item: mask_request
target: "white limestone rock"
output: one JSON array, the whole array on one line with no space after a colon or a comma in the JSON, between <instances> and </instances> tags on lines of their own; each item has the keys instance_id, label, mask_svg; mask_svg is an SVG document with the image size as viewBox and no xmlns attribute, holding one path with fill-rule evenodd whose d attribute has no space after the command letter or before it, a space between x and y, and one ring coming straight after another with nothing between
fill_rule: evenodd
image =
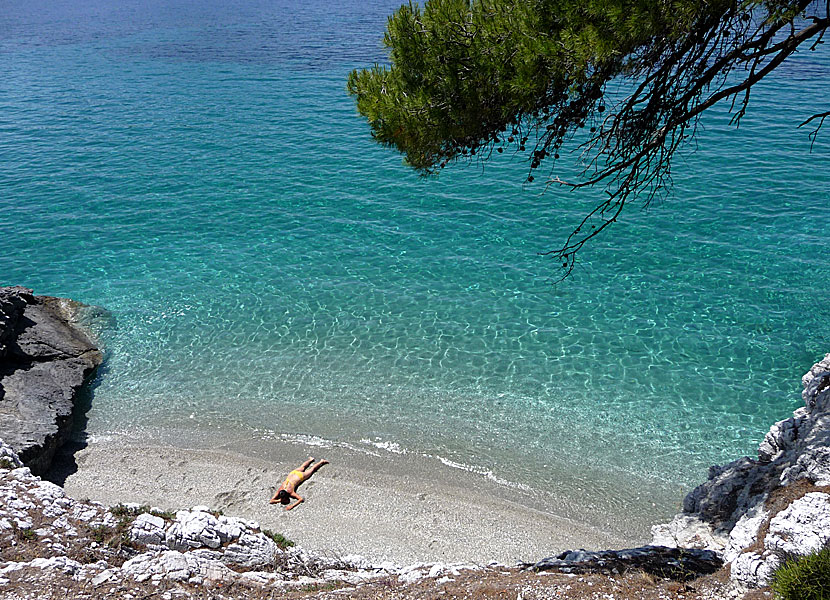
<instances>
[{"instance_id":1,"label":"white limestone rock","mask_svg":"<svg viewBox=\"0 0 830 600\"><path fill-rule=\"evenodd\" d=\"M762 506L756 506L745 514L741 518L730 533L727 547L724 549L723 556L725 562L731 562L741 554L744 549L749 547L757 541L757 537L761 527L765 523L769 516L769 511L765 510Z\"/></svg>"},{"instance_id":2,"label":"white limestone rock","mask_svg":"<svg viewBox=\"0 0 830 600\"><path fill-rule=\"evenodd\" d=\"M284 582L285 580L284 576L278 573L274 573L258 571L248 571L239 574L240 579L246 583L262 587Z\"/></svg>"},{"instance_id":3,"label":"white limestone rock","mask_svg":"<svg viewBox=\"0 0 830 600\"><path fill-rule=\"evenodd\" d=\"M718 533L706 522L695 516L684 514L677 514L670 523L656 525L651 527L652 539L652 544L669 547L679 547L699 549L706 549L721 552L727 547L729 540L727 536Z\"/></svg>"},{"instance_id":4,"label":"white limestone rock","mask_svg":"<svg viewBox=\"0 0 830 600\"><path fill-rule=\"evenodd\" d=\"M356 585L385 576L382 572L368 571L353 571L336 569L322 571L319 578L325 582L343 582L352 585Z\"/></svg>"},{"instance_id":5,"label":"white limestone rock","mask_svg":"<svg viewBox=\"0 0 830 600\"><path fill-rule=\"evenodd\" d=\"M759 446L758 455L761 462L769 463L781 457L786 452L792 448L794 444L799 438L799 431L807 421L808 413L806 406L797 410L793 413L793 417L777 422L772 426Z\"/></svg>"},{"instance_id":6,"label":"white limestone rock","mask_svg":"<svg viewBox=\"0 0 830 600\"><path fill-rule=\"evenodd\" d=\"M357 569L372 569L374 565L370 560L361 555L353 554L348 555L344 555L341 560L345 563L351 565Z\"/></svg>"},{"instance_id":7,"label":"white limestone rock","mask_svg":"<svg viewBox=\"0 0 830 600\"><path fill-rule=\"evenodd\" d=\"M463 570L478 570L482 567L472 564L449 564L437 562L435 563L416 563L397 569L398 579L401 583L409 584L414 583L423 579L437 579L448 574L454 576L458 576ZM379 575L383 570L378 570Z\"/></svg>"},{"instance_id":8,"label":"white limestone rock","mask_svg":"<svg viewBox=\"0 0 830 600\"><path fill-rule=\"evenodd\" d=\"M159 547L163 545L166 539L165 528L165 521L162 517L155 516L149 513L142 513L135 519L130 528L130 535L133 540L142 544L153 547Z\"/></svg>"},{"instance_id":9,"label":"white limestone rock","mask_svg":"<svg viewBox=\"0 0 830 600\"><path fill-rule=\"evenodd\" d=\"M752 588L769 584L775 571L779 567L784 556L795 557L804 556L830 546L830 494L819 492L811 492L793 502L770 520L769 530L764 540L764 549L762 553L751 552L738 555L732 563L731 578L746 588Z\"/></svg>"},{"instance_id":10,"label":"white limestone rock","mask_svg":"<svg viewBox=\"0 0 830 600\"><path fill-rule=\"evenodd\" d=\"M139 582L149 580L159 582L163 580L188 582L201 584L207 581L217 582L232 581L236 574L225 565L219 561L202 558L192 553L184 553L172 550L158 553L144 553L124 563L121 570Z\"/></svg>"},{"instance_id":11,"label":"white limestone rock","mask_svg":"<svg viewBox=\"0 0 830 600\"><path fill-rule=\"evenodd\" d=\"M200 510L196 511L177 511L176 519L172 526L166 531L165 540L166 545L172 550L185 551L203 547L218 548L222 543L216 517L205 511Z\"/></svg>"},{"instance_id":12,"label":"white limestone rock","mask_svg":"<svg viewBox=\"0 0 830 600\"><path fill-rule=\"evenodd\" d=\"M787 484L802 478L806 478L810 480L818 486L826 486L830 485L830 446L816 446L806 451L798 457L797 462L782 473L781 480L782 484Z\"/></svg>"},{"instance_id":13,"label":"white limestone rock","mask_svg":"<svg viewBox=\"0 0 830 600\"><path fill-rule=\"evenodd\" d=\"M77 581L90 581L103 571L111 570L109 564L104 560L101 560L83 565L82 568L72 577ZM120 574L120 569L117 569L116 572Z\"/></svg>"},{"instance_id":14,"label":"white limestone rock","mask_svg":"<svg viewBox=\"0 0 830 600\"><path fill-rule=\"evenodd\" d=\"M802 398L807 408L812 410L819 403L823 401L826 405L830 400L826 394L819 396L830 389L830 381L827 377L830 373L830 354L827 354L822 360L814 364L806 374L802 378L802 382L804 389L802 392Z\"/></svg>"},{"instance_id":15,"label":"white limestone rock","mask_svg":"<svg viewBox=\"0 0 830 600\"><path fill-rule=\"evenodd\" d=\"M202 559L214 561L218 561L222 562L223 557L223 553L220 551L203 548L195 550L189 552L198 558Z\"/></svg>"},{"instance_id":16,"label":"white limestone rock","mask_svg":"<svg viewBox=\"0 0 830 600\"><path fill-rule=\"evenodd\" d=\"M0 563L0 575L5 575L17 571L24 569L27 563L17 562L9 562L7 563Z\"/></svg>"},{"instance_id":17,"label":"white limestone rock","mask_svg":"<svg viewBox=\"0 0 830 600\"><path fill-rule=\"evenodd\" d=\"M7 470L10 465L13 468L18 468L23 467L23 464L14 450L0 438L0 469Z\"/></svg>"},{"instance_id":18,"label":"white limestone rock","mask_svg":"<svg viewBox=\"0 0 830 600\"><path fill-rule=\"evenodd\" d=\"M66 498L64 490L58 486L50 482L40 480L37 484L31 491L33 497L39 501L43 506L44 514L48 513L51 509L59 507L58 501L62 501L63 506L67 506L69 503Z\"/></svg>"},{"instance_id":19,"label":"white limestone rock","mask_svg":"<svg viewBox=\"0 0 830 600\"><path fill-rule=\"evenodd\" d=\"M80 564L65 557L72 549L81 547L92 548L89 538L80 537L79 530L97 526L113 527L118 523L113 515L100 504L80 501L67 497L63 489L36 476L27 467L19 467L12 470L0 468L0 543L13 545L28 543L19 539L21 530L25 531L23 540L33 537L32 543L47 551L48 558L40 558L24 565L29 569L58 570L78 578L81 569ZM18 463L17 457L0 439L0 451L10 463Z\"/></svg>"},{"instance_id":20,"label":"white limestone rock","mask_svg":"<svg viewBox=\"0 0 830 600\"><path fill-rule=\"evenodd\" d=\"M415 583L423 579L427 576L427 572L423 570L419 569L413 569L405 572L401 572L398 576L398 581L407 585Z\"/></svg>"},{"instance_id":21,"label":"white limestone rock","mask_svg":"<svg viewBox=\"0 0 830 600\"><path fill-rule=\"evenodd\" d=\"M830 494L819 492L812 492L795 501L771 519L769 531L765 538L764 546L768 551L791 556L804 556L818 551L830 545Z\"/></svg>"},{"instance_id":22,"label":"white limestone rock","mask_svg":"<svg viewBox=\"0 0 830 600\"><path fill-rule=\"evenodd\" d=\"M151 549L165 548L182 552L198 551L203 558L209 556L214 560L220 560L226 564L252 569L272 565L280 551L275 542L259 531L257 523L232 517L214 515L205 508L200 506L188 511L178 511L174 520L170 525L162 518L145 513L136 518L130 529L130 535L133 540L146 544ZM206 550L213 551L207 555Z\"/></svg>"},{"instance_id":23,"label":"white limestone rock","mask_svg":"<svg viewBox=\"0 0 830 600\"><path fill-rule=\"evenodd\" d=\"M91 585L94 587L97 587L118 578L120 570L116 569L105 569L94 576L89 580Z\"/></svg>"},{"instance_id":24,"label":"white limestone rock","mask_svg":"<svg viewBox=\"0 0 830 600\"><path fill-rule=\"evenodd\" d=\"M362 570L374 572L391 573L400 571L400 567L391 561L373 562L360 555L353 554L341 556L339 560L342 565L354 570ZM289 554L294 548L288 550Z\"/></svg>"},{"instance_id":25,"label":"white limestone rock","mask_svg":"<svg viewBox=\"0 0 830 600\"><path fill-rule=\"evenodd\" d=\"M224 552L223 562L246 568L255 568L273 564L276 557L280 551L274 542L263 534L245 531L238 538L236 542L228 545Z\"/></svg>"},{"instance_id":26,"label":"white limestone rock","mask_svg":"<svg viewBox=\"0 0 830 600\"><path fill-rule=\"evenodd\" d=\"M24 564L31 567L38 568L42 570L53 569L64 573L68 575L73 575L79 571L82 567L80 563L65 556L56 556L47 558L36 558Z\"/></svg>"},{"instance_id":27,"label":"white limestone rock","mask_svg":"<svg viewBox=\"0 0 830 600\"><path fill-rule=\"evenodd\" d=\"M732 561L730 572L731 579L742 589L751 589L768 583L771 578L774 571L779 565L779 558L773 555L766 558L755 552L751 552L741 554Z\"/></svg>"}]
</instances>

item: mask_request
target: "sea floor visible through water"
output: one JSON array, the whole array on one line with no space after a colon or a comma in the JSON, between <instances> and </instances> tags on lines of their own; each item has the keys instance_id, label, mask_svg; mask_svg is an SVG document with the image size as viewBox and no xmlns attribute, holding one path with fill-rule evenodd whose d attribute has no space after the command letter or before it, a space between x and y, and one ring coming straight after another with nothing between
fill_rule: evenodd
<instances>
[{"instance_id":1,"label":"sea floor visible through water","mask_svg":"<svg viewBox=\"0 0 830 600\"><path fill-rule=\"evenodd\" d=\"M0 104L0 284L23 284L42 294L70 297L96 307L87 315L107 355L93 383L82 425L92 441L123 435L149 444L223 448L246 455L277 440L292 445L300 462L314 445L368 459L465 478L471 490L495 488L558 516L586 515L587 522L624 522L636 506L636 529L669 516L711 465L752 453L770 425L799 406L799 376L830 348L830 298L820 287L830 278L829 243L822 224L830 220L828 142L823 134L813 144L796 126L824 102L830 79L828 48L795 56L754 90L749 111L735 130L724 107L708 111L695 142L676 156L673 193L644 212L631 205L606 236L584 250L574 275L557 285L558 267L540 254L560 243L602 192L571 193L525 182L528 164L509 152L488 164L454 165L437 178L421 179L392 151L376 145L344 89L349 70L386 60L380 39L397 2L149 0L138 9L130 3L10 0L0 15Z\"/></svg>"}]
</instances>

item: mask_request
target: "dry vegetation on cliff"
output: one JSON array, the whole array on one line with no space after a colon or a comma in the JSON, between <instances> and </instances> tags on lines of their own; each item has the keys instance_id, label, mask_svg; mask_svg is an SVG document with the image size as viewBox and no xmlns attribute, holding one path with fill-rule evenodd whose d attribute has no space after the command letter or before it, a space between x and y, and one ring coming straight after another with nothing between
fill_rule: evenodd
<instances>
[{"instance_id":1,"label":"dry vegetation on cliff","mask_svg":"<svg viewBox=\"0 0 830 600\"><path fill-rule=\"evenodd\" d=\"M576 576L554 573L543 574L505 568L499 568L473 572L465 572L449 581L426 579L411 583L402 582L396 577L388 577L355 586L334 583L309 585L295 590L280 590L234 585L216 585L197 586L168 582L158 584L129 582L109 583L97 586L75 581L69 576L53 572L17 572L13 585L5 587L6 599L11 600L57 600L67 598L82 600L111 600L115 598L131 600L157 599L164 600L296 600L308 598L323 600L353 599L358 600L498 600L716 600L727 598L728 575L724 572L685 583L657 579L641 572L610 576L598 574ZM757 590L752 599L772 598L768 590Z\"/></svg>"}]
</instances>

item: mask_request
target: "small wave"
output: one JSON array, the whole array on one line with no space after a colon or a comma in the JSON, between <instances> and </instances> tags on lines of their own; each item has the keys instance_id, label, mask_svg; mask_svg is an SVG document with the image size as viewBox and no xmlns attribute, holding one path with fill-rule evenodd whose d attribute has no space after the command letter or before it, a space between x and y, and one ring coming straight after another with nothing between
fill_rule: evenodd
<instances>
[{"instance_id":1,"label":"small wave","mask_svg":"<svg viewBox=\"0 0 830 600\"><path fill-rule=\"evenodd\" d=\"M480 475L493 482L499 485L528 492L532 492L533 488L525 484L508 480L500 477L491 470L483 467L461 463L447 459L438 455L425 455L425 456L439 460L440 462L449 467L458 469L475 474Z\"/></svg>"},{"instance_id":2,"label":"small wave","mask_svg":"<svg viewBox=\"0 0 830 600\"><path fill-rule=\"evenodd\" d=\"M125 429L110 429L97 433L88 433L79 438L74 438L78 441L84 441L90 445L108 443L116 441L121 442L129 442L132 440L136 439L135 433Z\"/></svg>"},{"instance_id":3,"label":"small wave","mask_svg":"<svg viewBox=\"0 0 830 600\"><path fill-rule=\"evenodd\" d=\"M389 452L395 454L399 454L403 455L409 453L406 449L401 447L399 443L379 440L374 441L364 438L360 440L360 442Z\"/></svg>"},{"instance_id":4,"label":"small wave","mask_svg":"<svg viewBox=\"0 0 830 600\"><path fill-rule=\"evenodd\" d=\"M377 457L382 456L371 450L368 446L394 454L403 455L409 455L411 452L396 442L382 440L378 438L371 440L367 438L361 438L360 442L364 446L357 446L351 443L331 440L316 435L280 433L260 430L261 435L269 437L278 437L283 441L317 447L328 448L342 448ZM503 478L494 473L491 469L455 461L436 455L421 453L416 454L421 457L439 461L446 466L481 476L498 485L531 493L535 490L528 485Z\"/></svg>"},{"instance_id":5,"label":"small wave","mask_svg":"<svg viewBox=\"0 0 830 600\"><path fill-rule=\"evenodd\" d=\"M110 442L116 439L119 435L111 434L105 434L97 435L91 434L87 436L86 441L90 444L96 444L101 443Z\"/></svg>"},{"instance_id":6,"label":"small wave","mask_svg":"<svg viewBox=\"0 0 830 600\"><path fill-rule=\"evenodd\" d=\"M289 442L300 443L309 446L327 448L331 448L342 445L330 440L317 436L301 434L289 434L283 433L278 436L283 440Z\"/></svg>"},{"instance_id":7,"label":"small wave","mask_svg":"<svg viewBox=\"0 0 830 600\"><path fill-rule=\"evenodd\" d=\"M273 431L259 430L259 433L265 438L279 438L286 442L300 444L308 446L326 448L342 448L377 457L382 456L366 447L368 446L394 454L405 455L409 452L396 442L382 440L379 438L372 440L365 438L360 439L360 443L364 446L359 446L349 442L332 440L315 435L301 434L278 433Z\"/></svg>"},{"instance_id":8,"label":"small wave","mask_svg":"<svg viewBox=\"0 0 830 600\"><path fill-rule=\"evenodd\" d=\"M364 447L345 442L332 440L315 435L301 434L278 433L270 430L257 430L264 439L273 439L278 438L285 442L313 447L329 449L334 448L341 448L377 457L381 455Z\"/></svg>"}]
</instances>

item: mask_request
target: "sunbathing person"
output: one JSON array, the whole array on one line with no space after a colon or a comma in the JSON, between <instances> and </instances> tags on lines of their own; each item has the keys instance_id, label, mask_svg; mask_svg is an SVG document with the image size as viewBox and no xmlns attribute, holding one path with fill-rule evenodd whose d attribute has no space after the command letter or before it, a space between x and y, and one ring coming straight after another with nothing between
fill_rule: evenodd
<instances>
[{"instance_id":1,"label":"sunbathing person","mask_svg":"<svg viewBox=\"0 0 830 600\"><path fill-rule=\"evenodd\" d=\"M313 457L309 457L299 468L291 471L283 483L277 490L269 502L273 504L281 503L279 504L288 505L285 510L291 510L305 500L295 491L301 484L308 479L320 468L325 465L330 463L326 460L322 460L309 469L309 467L313 461ZM290 506L291 498L297 500L294 504Z\"/></svg>"}]
</instances>

